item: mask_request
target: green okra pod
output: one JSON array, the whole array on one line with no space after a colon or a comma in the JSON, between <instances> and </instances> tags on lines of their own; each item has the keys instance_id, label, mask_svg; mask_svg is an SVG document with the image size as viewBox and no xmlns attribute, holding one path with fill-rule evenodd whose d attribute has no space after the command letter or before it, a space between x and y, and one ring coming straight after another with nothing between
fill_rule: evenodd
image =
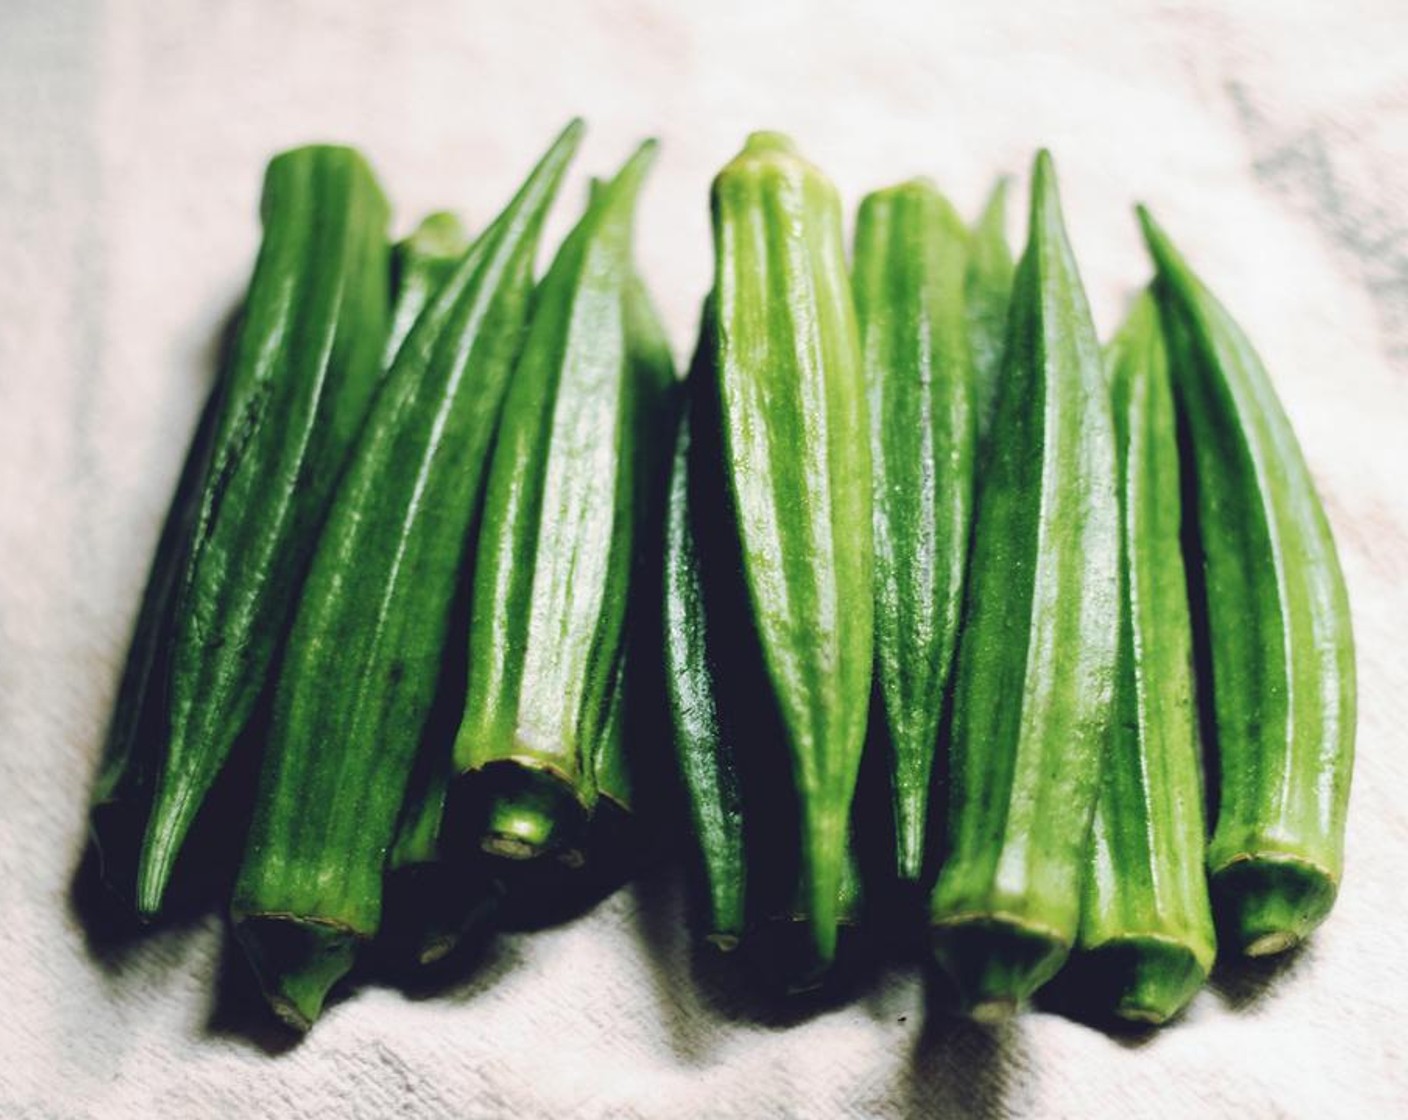
<instances>
[{"instance_id":1,"label":"green okra pod","mask_svg":"<svg viewBox=\"0 0 1408 1120\"><path fill-rule=\"evenodd\" d=\"M713 626L702 568L691 491L697 484L692 467L691 406L687 403L680 421L672 462L666 516L662 614L664 679L678 769L688 812L696 864L703 884L701 923L706 939L723 950L734 950L743 934L746 916L747 870L742 803L735 744L725 705L720 704L719 675L725 669ZM698 373L691 376L690 390L698 390Z\"/></svg>"},{"instance_id":2,"label":"green okra pod","mask_svg":"<svg viewBox=\"0 0 1408 1120\"><path fill-rule=\"evenodd\" d=\"M974 376L977 423L977 445L981 455L987 446L996 412L1014 273L1012 253L1006 236L1006 197L1009 181L1004 177L996 183L971 236L964 284L966 313Z\"/></svg>"},{"instance_id":3,"label":"green okra pod","mask_svg":"<svg viewBox=\"0 0 1408 1120\"><path fill-rule=\"evenodd\" d=\"M306 1029L319 1014L329 988L349 970L361 945L376 933L381 921L383 871L440 674L452 603L469 550L469 535L490 445L529 310L533 260L542 224L583 128L574 121L544 156L507 208L477 240L415 323L386 378L335 498L308 577L280 672L256 809L230 912L271 1005L289 1024Z\"/></svg>"},{"instance_id":4,"label":"green okra pod","mask_svg":"<svg viewBox=\"0 0 1408 1120\"><path fill-rule=\"evenodd\" d=\"M1078 947L1094 990L1118 1017L1159 1024L1175 1015L1197 993L1213 964L1215 942L1204 867L1205 845L1201 748L1195 703L1191 625L1182 552L1178 447L1168 360L1153 299L1147 292L1139 298L1108 352L1119 477L1122 583L1116 716L1094 816Z\"/></svg>"},{"instance_id":5,"label":"green okra pod","mask_svg":"<svg viewBox=\"0 0 1408 1120\"><path fill-rule=\"evenodd\" d=\"M636 198L654 154L654 142L644 144L610 183L594 191L585 216L567 238L535 295L533 317L508 399L493 460L472 592L467 699L454 750L468 833L489 853L513 860L553 853L568 863L581 862L583 833L597 796L591 769L624 627L639 511L643 435L654 401L632 359L629 298L633 283L632 229Z\"/></svg>"},{"instance_id":6,"label":"green okra pod","mask_svg":"<svg viewBox=\"0 0 1408 1120\"><path fill-rule=\"evenodd\" d=\"M925 863L929 805L943 696L957 639L973 503L975 427L974 386L964 314L964 280L968 234L956 212L930 183L919 180L868 195L859 210L853 276L868 395L874 495L875 672L889 758L897 871L901 881L918 882Z\"/></svg>"},{"instance_id":7,"label":"green okra pod","mask_svg":"<svg viewBox=\"0 0 1408 1120\"><path fill-rule=\"evenodd\" d=\"M715 261L712 380L718 403L722 465L752 621L784 729L786 765L798 795L801 892L808 903L810 947L820 968L834 956L847 827L867 722L873 656L872 523L869 437L863 366L842 238L840 201L832 184L799 154L790 140L775 133L755 133L713 182L712 203Z\"/></svg>"},{"instance_id":8,"label":"green okra pod","mask_svg":"<svg viewBox=\"0 0 1408 1120\"><path fill-rule=\"evenodd\" d=\"M179 578L168 675L169 731L138 874L137 905L142 914L156 914L186 835L253 710L288 622L336 481L380 378L387 323L387 204L365 160L352 149L314 145L277 155L266 172L262 204L264 235L216 431L184 571Z\"/></svg>"},{"instance_id":9,"label":"green okra pod","mask_svg":"<svg viewBox=\"0 0 1408 1120\"><path fill-rule=\"evenodd\" d=\"M1259 358L1245 335L1145 210L1139 215L1157 270L1156 294L1169 347L1175 396L1190 437L1185 467L1191 474L1198 554L1192 563L1207 624L1217 765L1214 828L1208 848L1208 870L1221 932L1237 950L1253 956L1279 952L1299 942L1328 915L1342 874L1344 832L1353 759L1356 711L1355 658L1348 597L1331 530L1298 442Z\"/></svg>"},{"instance_id":10,"label":"green okra pod","mask_svg":"<svg viewBox=\"0 0 1408 1120\"><path fill-rule=\"evenodd\" d=\"M958 652L947 782L946 853L930 906L934 949L969 1013L980 1020L1005 1016L1058 970L1077 936L1089 827L1111 720L1119 612L1119 529L1113 425L1099 346L1064 225L1050 155L1042 151L1034 166L1028 244L1015 278L993 444L979 492L962 638Z\"/></svg>"},{"instance_id":11,"label":"green okra pod","mask_svg":"<svg viewBox=\"0 0 1408 1120\"><path fill-rule=\"evenodd\" d=\"M644 404L638 436L640 442L637 461L641 530L635 533L632 587L650 588L657 573L646 568L660 564L657 542L668 482L675 412L680 388L668 339L657 311L641 278L635 275L626 290L626 325L631 371ZM630 654L631 637L654 604L627 605L626 634L621 643L599 735L591 762L599 807L609 807L609 814L616 817L630 816L635 785L631 743L641 722L631 697L636 687Z\"/></svg>"}]
</instances>

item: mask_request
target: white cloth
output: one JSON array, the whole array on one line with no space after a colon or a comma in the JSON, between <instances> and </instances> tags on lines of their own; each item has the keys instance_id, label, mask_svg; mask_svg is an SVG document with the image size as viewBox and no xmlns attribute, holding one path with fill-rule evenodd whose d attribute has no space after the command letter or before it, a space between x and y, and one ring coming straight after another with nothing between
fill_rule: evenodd
<instances>
[{"instance_id":1,"label":"white cloth","mask_svg":"<svg viewBox=\"0 0 1408 1120\"><path fill-rule=\"evenodd\" d=\"M8 0L0 24L0 947L0 1114L13 1118L517 1116L1386 1116L1408 1112L1405 856L1408 852L1408 646L1408 225L1408 10L1400 0L986 4L670 3L471 2ZM363 145L382 175L403 230L428 209L453 205L482 226L563 121L578 112L593 126L549 233L559 236L580 206L588 173L609 172L643 134L662 138L662 157L642 201L638 255L684 356L710 270L707 183L752 128L784 128L838 182L849 207L869 188L928 173L971 215L996 172L1025 173L1036 145L1054 149L1074 243L1104 333L1149 271L1129 208L1144 199L1247 328L1271 370L1333 519L1353 601L1360 665L1360 745L1341 902L1308 949L1266 985L1235 979L1202 993L1184 1021L1135 1046L1049 1014L1031 1014L999 1033L926 1017L917 971L889 972L854 1000L785 1026L710 998L693 977L673 878L623 892L562 929L505 937L477 977L433 1000L372 988L332 1007L306 1043L276 1056L211 1021L220 942L218 921L155 936L113 964L91 958L65 898L84 832L84 801L157 531L211 370L216 331L247 278L257 240L256 201L264 160L281 146L324 137Z\"/></svg>"}]
</instances>

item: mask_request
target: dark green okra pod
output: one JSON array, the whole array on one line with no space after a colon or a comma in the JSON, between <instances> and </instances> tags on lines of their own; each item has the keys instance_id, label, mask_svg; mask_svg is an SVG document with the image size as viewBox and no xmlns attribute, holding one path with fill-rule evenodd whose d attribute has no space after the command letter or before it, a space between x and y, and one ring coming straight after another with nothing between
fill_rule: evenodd
<instances>
[{"instance_id":1,"label":"dark green okra pod","mask_svg":"<svg viewBox=\"0 0 1408 1120\"><path fill-rule=\"evenodd\" d=\"M525 323L532 290L532 264L542 223L583 129L574 121L539 163L508 207L475 243L412 329L385 381L337 494L315 556L281 669L254 820L231 907L234 925L275 1011L291 1024L306 1029L317 1016L330 987L350 969L358 949L380 926L384 866L440 673L452 601L470 547L469 533L492 436Z\"/></svg>"},{"instance_id":2,"label":"dark green okra pod","mask_svg":"<svg viewBox=\"0 0 1408 1120\"><path fill-rule=\"evenodd\" d=\"M689 815L691 837L702 882L703 911L700 922L707 940L724 950L736 948L745 928L747 875L741 793L729 713L720 705L719 676L725 669L711 623L691 495L695 485L691 436L692 407L687 404L682 415L672 462L666 517L662 615L664 679L678 768ZM687 391L698 391L700 374L697 365Z\"/></svg>"},{"instance_id":3,"label":"dark green okra pod","mask_svg":"<svg viewBox=\"0 0 1408 1120\"><path fill-rule=\"evenodd\" d=\"M143 914L156 914L184 839L255 705L295 604L335 484L379 380L387 325L387 204L365 160L352 149L318 146L287 151L269 163L262 200L263 238L198 509L192 546L179 585L168 677L169 733L138 876L137 905Z\"/></svg>"},{"instance_id":4,"label":"dark green okra pod","mask_svg":"<svg viewBox=\"0 0 1408 1120\"><path fill-rule=\"evenodd\" d=\"M957 661L947 792L946 855L931 903L933 945L967 1012L979 1019L1002 1018L1054 974L1068 954L1077 933L1089 827L1111 720L1119 612L1119 526L1113 427L1100 350L1063 222L1051 158L1042 151L1034 166L1028 244L1015 279L994 440L980 487L964 624Z\"/></svg>"},{"instance_id":5,"label":"dark green okra pod","mask_svg":"<svg viewBox=\"0 0 1408 1120\"><path fill-rule=\"evenodd\" d=\"M640 276L633 276L626 293L626 324L632 376L636 377L644 406L641 416L637 462L641 529L635 533L632 588L655 589L660 557L658 549L659 529L668 485L675 412L680 388L669 343L657 311ZM631 635L655 618L652 604L643 604L632 595L609 695L591 765L598 796L598 813L607 812L606 832L632 813L636 769L642 760L632 758L632 741L640 730L641 716L632 699L638 674L632 670Z\"/></svg>"},{"instance_id":6,"label":"dark green okra pod","mask_svg":"<svg viewBox=\"0 0 1408 1120\"><path fill-rule=\"evenodd\" d=\"M1199 556L1192 564L1202 591L1195 605L1206 612L1218 775L1212 802L1218 807L1207 858L1215 909L1229 946L1252 956L1280 952L1304 939L1329 913L1340 882L1356 720L1355 654L1347 593L1328 521L1292 429L1263 366L1244 333L1191 269L1147 212L1139 213L1157 268L1156 293L1168 343L1176 399L1190 435L1190 453L1184 463L1192 478Z\"/></svg>"},{"instance_id":7,"label":"dark green okra pod","mask_svg":"<svg viewBox=\"0 0 1408 1120\"><path fill-rule=\"evenodd\" d=\"M974 386L964 314L963 284L968 234L956 212L929 182L918 180L868 195L859 209L853 276L868 396L874 495L875 672L888 749L897 871L901 881L917 882L924 868L929 809L941 709L957 637L974 493Z\"/></svg>"},{"instance_id":8,"label":"dark green okra pod","mask_svg":"<svg viewBox=\"0 0 1408 1120\"><path fill-rule=\"evenodd\" d=\"M1118 1017L1158 1024L1172 1017L1197 993L1212 966L1215 944L1204 866L1205 844L1201 747L1195 707L1190 617L1182 552L1178 447L1167 356L1153 299L1141 295L1108 352L1119 477L1122 584L1116 717L1095 810L1078 948L1091 989Z\"/></svg>"},{"instance_id":9,"label":"dark green okra pod","mask_svg":"<svg viewBox=\"0 0 1408 1120\"><path fill-rule=\"evenodd\" d=\"M850 811L866 729L873 663L872 516L868 417L857 326L843 248L839 197L831 183L779 133L756 133L713 183L712 204L715 255L713 381L718 403L723 475L737 535L748 604L766 672L785 728L786 764L798 795L801 887L810 919L811 949L820 970L835 953L838 901Z\"/></svg>"},{"instance_id":10,"label":"dark green okra pod","mask_svg":"<svg viewBox=\"0 0 1408 1120\"><path fill-rule=\"evenodd\" d=\"M633 282L632 229L636 198L654 154L654 143L643 145L612 182L595 191L586 214L567 238L536 293L533 317L505 410L494 458L476 562L470 622L468 690L454 756L469 833L491 854L519 860L553 852L568 863L581 862L584 827L597 799L591 766L623 634L639 513L642 436L653 402L631 354L628 298Z\"/></svg>"}]
</instances>

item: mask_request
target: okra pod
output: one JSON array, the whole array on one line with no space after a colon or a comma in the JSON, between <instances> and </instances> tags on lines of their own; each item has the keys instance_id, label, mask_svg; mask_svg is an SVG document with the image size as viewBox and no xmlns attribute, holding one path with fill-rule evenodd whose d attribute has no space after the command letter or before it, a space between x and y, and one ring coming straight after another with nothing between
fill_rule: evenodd
<instances>
[{"instance_id":1,"label":"okra pod","mask_svg":"<svg viewBox=\"0 0 1408 1120\"><path fill-rule=\"evenodd\" d=\"M507 402L493 461L472 593L467 698L454 750L468 834L492 855L520 860L553 852L567 863L580 863L584 828L596 801L591 762L622 638L637 526L642 438L651 403L632 360L627 297L633 281L632 228L636 199L655 152L653 141L642 146L611 183L597 190L582 220L567 237L535 296L533 317Z\"/></svg>"},{"instance_id":2,"label":"okra pod","mask_svg":"<svg viewBox=\"0 0 1408 1120\"><path fill-rule=\"evenodd\" d=\"M1034 166L1028 244L1015 278L993 442L979 493L963 631L958 652L947 782L946 853L930 906L934 948L968 1013L981 1021L1003 1017L1055 973L1068 954L1077 933L1089 827L1111 722L1119 614L1119 524L1112 416L1095 330L1065 229L1050 155L1042 151Z\"/></svg>"},{"instance_id":3,"label":"okra pod","mask_svg":"<svg viewBox=\"0 0 1408 1120\"><path fill-rule=\"evenodd\" d=\"M1122 583L1116 717L1096 803L1078 946L1095 989L1117 1016L1159 1024L1175 1015L1197 993L1213 964L1215 942L1204 867L1205 846L1201 749L1195 704L1191 626L1182 552L1178 447L1167 355L1151 295L1140 296L1108 354L1119 476Z\"/></svg>"},{"instance_id":4,"label":"okra pod","mask_svg":"<svg viewBox=\"0 0 1408 1120\"><path fill-rule=\"evenodd\" d=\"M1006 199L1008 180L1002 177L995 185L971 236L964 284L966 313L974 376L977 423L977 446L980 454L985 453L996 412L1014 273L1012 253L1006 237Z\"/></svg>"},{"instance_id":5,"label":"okra pod","mask_svg":"<svg viewBox=\"0 0 1408 1120\"><path fill-rule=\"evenodd\" d=\"M277 155L266 172L262 205L264 237L245 305L245 316L216 431L186 564L179 581L168 678L169 732L138 874L137 907L146 916L157 912L186 835L254 707L290 618L333 490L380 378L388 315L388 205L363 157L351 149L315 145Z\"/></svg>"},{"instance_id":6,"label":"okra pod","mask_svg":"<svg viewBox=\"0 0 1408 1120\"><path fill-rule=\"evenodd\" d=\"M1175 396L1190 437L1185 469L1191 473L1198 553L1192 565L1200 588L1198 607L1205 612L1217 765L1215 825L1208 849L1208 869L1220 930L1232 948L1252 956L1280 952L1303 940L1330 912L1342 874L1344 831L1354 752L1356 709L1355 658L1348 596L1328 521L1299 445L1263 365L1242 330L1196 275L1146 210L1139 215L1157 270L1156 292L1169 347Z\"/></svg>"},{"instance_id":7,"label":"okra pod","mask_svg":"<svg viewBox=\"0 0 1408 1120\"><path fill-rule=\"evenodd\" d=\"M583 129L574 121L545 155L508 207L473 245L412 329L384 383L335 498L289 638L278 684L256 809L231 908L235 927L274 1010L290 1024L305 1029L317 1018L330 987L350 969L359 948L380 925L384 866L439 677L452 601L469 551L469 535L490 445L529 309L533 259L543 221Z\"/></svg>"},{"instance_id":8,"label":"okra pod","mask_svg":"<svg viewBox=\"0 0 1408 1120\"><path fill-rule=\"evenodd\" d=\"M973 502L975 426L974 384L963 310L967 232L956 212L930 183L920 180L868 195L860 207L856 236L854 284L868 396L874 499L875 671L889 763L897 871L901 881L917 882L924 868L930 799L941 709L957 638Z\"/></svg>"},{"instance_id":9,"label":"okra pod","mask_svg":"<svg viewBox=\"0 0 1408 1120\"><path fill-rule=\"evenodd\" d=\"M766 673L782 717L788 769L798 795L801 891L808 904L811 947L820 968L835 952L839 892L850 809L866 729L873 662L872 515L868 415L857 325L843 248L840 201L832 184L779 133L755 133L713 183L712 204L715 255L713 377L720 419L722 464L748 602Z\"/></svg>"}]
</instances>

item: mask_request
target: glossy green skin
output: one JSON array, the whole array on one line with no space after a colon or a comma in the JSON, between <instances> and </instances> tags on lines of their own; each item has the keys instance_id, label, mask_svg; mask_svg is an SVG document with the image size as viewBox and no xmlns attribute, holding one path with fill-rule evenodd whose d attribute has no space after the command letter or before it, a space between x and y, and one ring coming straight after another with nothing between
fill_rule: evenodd
<instances>
[{"instance_id":1,"label":"glossy green skin","mask_svg":"<svg viewBox=\"0 0 1408 1120\"><path fill-rule=\"evenodd\" d=\"M468 235L458 217L448 212L436 212L423 219L412 235L397 244L392 256L392 283L394 297L383 360L386 369L390 369L416 322L453 274L456 265L470 247Z\"/></svg>"},{"instance_id":2,"label":"glossy green skin","mask_svg":"<svg viewBox=\"0 0 1408 1120\"><path fill-rule=\"evenodd\" d=\"M532 858L557 849L568 862L580 862L578 835L596 800L591 765L623 632L638 513L642 422L647 403L628 340L628 292L633 282L631 229L636 197L653 157L654 144L645 144L611 183L595 192L586 215L567 238L536 294L533 319L506 406L493 461L474 576L466 705L455 746L455 769L482 792L483 819L473 824L486 851L510 858Z\"/></svg>"},{"instance_id":3,"label":"glossy green skin","mask_svg":"<svg viewBox=\"0 0 1408 1120\"><path fill-rule=\"evenodd\" d=\"M365 160L350 148L308 147L281 154L268 165L262 203L264 237L246 302L245 317L198 512L192 548L180 585L169 672L170 734L138 874L137 906L145 915L156 913L186 835L255 705L289 620L338 476L380 378L388 312L388 206Z\"/></svg>"},{"instance_id":4,"label":"glossy green skin","mask_svg":"<svg viewBox=\"0 0 1408 1120\"><path fill-rule=\"evenodd\" d=\"M1158 273L1156 291L1169 345L1176 399L1191 434L1191 459L1205 587L1219 775L1215 801L1219 808L1207 855L1215 909L1230 946L1253 956L1283 950L1301 940L1327 915L1342 873L1344 828L1353 761L1356 714L1355 658L1347 593L1328 522L1301 451L1264 368L1245 336L1145 211L1140 214Z\"/></svg>"},{"instance_id":5,"label":"glossy green skin","mask_svg":"<svg viewBox=\"0 0 1408 1120\"><path fill-rule=\"evenodd\" d=\"M669 480L674 414L680 387L667 335L643 281L636 275L628 288L626 298L627 333L633 372L643 404L639 435L640 442L638 491L645 521L658 528ZM631 811L633 784L629 754L630 714L634 675L630 668L629 639L623 639L598 740L592 758L593 782L600 798L626 813ZM638 571L645 562L660 562L645 545L650 535L637 531L634 563Z\"/></svg>"},{"instance_id":6,"label":"glossy green skin","mask_svg":"<svg viewBox=\"0 0 1408 1120\"><path fill-rule=\"evenodd\" d=\"M1012 253L1006 237L1006 199L1008 180L1003 178L995 185L982 215L972 232L964 284L969 337L974 372L978 447L980 452L987 447L996 412L1014 271Z\"/></svg>"},{"instance_id":7,"label":"glossy green skin","mask_svg":"<svg viewBox=\"0 0 1408 1120\"><path fill-rule=\"evenodd\" d=\"M629 674L627 648L622 646L601 717L601 725L596 737L591 765L599 805L605 802L626 813L631 809L633 790L627 752L626 721Z\"/></svg>"},{"instance_id":8,"label":"glossy green skin","mask_svg":"<svg viewBox=\"0 0 1408 1120\"><path fill-rule=\"evenodd\" d=\"M719 402L724 471L740 545L744 580L766 671L781 714L800 808L800 870L816 958L822 966L834 956L839 892L850 807L866 730L873 660L872 520L869 430L859 338L842 240L840 203L834 187L778 134L756 133L715 180L712 192L717 313L713 369Z\"/></svg>"},{"instance_id":9,"label":"glossy green skin","mask_svg":"<svg viewBox=\"0 0 1408 1120\"><path fill-rule=\"evenodd\" d=\"M692 823L691 831L704 884L705 911L701 922L707 940L726 951L736 947L745 929L747 874L742 801L734 741L720 715L718 673L721 668L711 631L691 498L691 419L688 407L682 416L674 451L667 504L663 591L663 640L664 678L678 766Z\"/></svg>"},{"instance_id":10,"label":"glossy green skin","mask_svg":"<svg viewBox=\"0 0 1408 1120\"><path fill-rule=\"evenodd\" d=\"M1214 961L1215 940L1204 867L1205 839L1201 754L1194 695L1192 637L1182 552L1178 448L1168 362L1154 302L1147 292L1139 299L1108 353L1118 463L1123 593L1115 723L1091 830L1091 863L1085 883L1079 946L1116 1016L1158 1024L1178 1013L1201 987Z\"/></svg>"},{"instance_id":11,"label":"glossy green skin","mask_svg":"<svg viewBox=\"0 0 1408 1120\"><path fill-rule=\"evenodd\" d=\"M963 310L967 232L956 212L929 182L915 181L867 196L859 210L853 278L868 396L874 495L875 672L888 741L898 877L917 882L924 867L930 794L942 703L957 640L974 494L974 386Z\"/></svg>"},{"instance_id":12,"label":"glossy green skin","mask_svg":"<svg viewBox=\"0 0 1408 1120\"><path fill-rule=\"evenodd\" d=\"M1007 1014L1056 972L1077 933L1089 825L1111 721L1119 612L1119 525L1113 428L1099 346L1063 223L1050 156L1038 155L1033 176L1029 242L1016 276L994 443L979 494L964 626L957 662L946 825L947 853L931 902L934 948L969 1013L982 1020Z\"/></svg>"},{"instance_id":13,"label":"glossy green skin","mask_svg":"<svg viewBox=\"0 0 1408 1120\"><path fill-rule=\"evenodd\" d=\"M453 274L416 323L390 370L335 497L287 644L246 852L231 904L232 918L275 1010L297 1026L311 1025L331 984L350 968L358 943L374 934L380 924L383 870L439 676L452 601L469 548L469 533L490 444L529 310L533 260L542 223L581 134L575 121L543 158L513 200L456 266ZM278 958L291 923L300 926L309 943L297 956Z\"/></svg>"},{"instance_id":14,"label":"glossy green skin","mask_svg":"<svg viewBox=\"0 0 1408 1120\"><path fill-rule=\"evenodd\" d=\"M411 237L398 244L393 261L395 298L386 354L386 363L390 369L416 322L452 278L457 265L471 246L460 220L450 213L435 213L424 219ZM440 766L429 763L433 744L425 744L420 764L412 774L393 847L387 857L388 871L434 862L438 854L438 841L449 775L449 745L446 741Z\"/></svg>"}]
</instances>

